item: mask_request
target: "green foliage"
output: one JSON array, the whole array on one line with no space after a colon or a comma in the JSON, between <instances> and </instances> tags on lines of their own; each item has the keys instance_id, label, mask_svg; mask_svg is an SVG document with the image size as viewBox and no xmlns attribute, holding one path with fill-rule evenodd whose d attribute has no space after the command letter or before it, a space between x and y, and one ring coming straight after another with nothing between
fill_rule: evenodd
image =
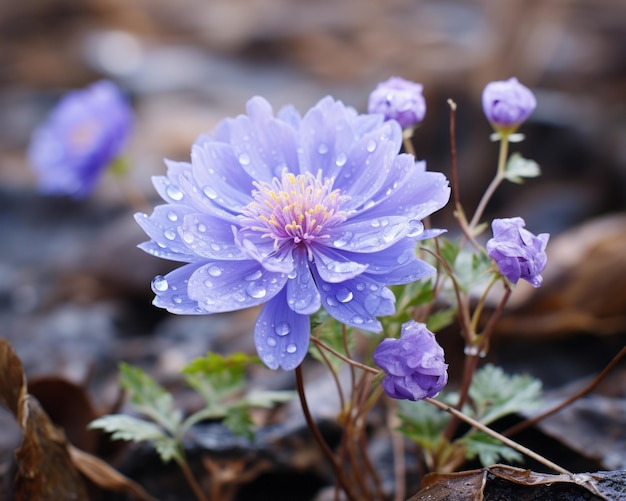
<instances>
[{"instance_id":1,"label":"green foliage","mask_svg":"<svg viewBox=\"0 0 626 501\"><path fill-rule=\"evenodd\" d=\"M519 153L515 153L510 156L506 166L504 175L507 180L519 184L523 183L525 178L533 178L541 175L541 171L539 165L535 162L531 160L523 158Z\"/></svg>"},{"instance_id":2,"label":"green foliage","mask_svg":"<svg viewBox=\"0 0 626 501\"><path fill-rule=\"evenodd\" d=\"M330 316L324 309L320 309L314 316L314 323L316 326L313 334L318 339L331 348L342 355L347 356L346 349L346 342L349 350L353 350L355 343L355 337L348 332L350 328L342 324ZM337 371L345 362L336 356L324 349L324 354L333 371ZM314 343L310 343L309 350L310 355L321 362L326 363L319 349Z\"/></svg>"},{"instance_id":3,"label":"green foliage","mask_svg":"<svg viewBox=\"0 0 626 501\"><path fill-rule=\"evenodd\" d=\"M108 415L94 421L88 426L111 432L114 440L130 440L138 442L149 442L154 446L164 462L175 459L179 462L185 462L181 439L192 425L206 419L219 419L235 433L253 439L253 422L249 413L251 407L269 407L293 398L293 392L260 391L246 395L242 395L246 381L246 368L252 363L258 363L258 358L236 353L226 357L213 353L208 353L206 357L195 359L182 370L187 383L203 397L206 406L182 420L182 412L175 408L172 395L139 368L124 363L120 363L120 384L128 393L130 402L136 411L147 416L150 420L123 415Z\"/></svg>"},{"instance_id":4,"label":"green foliage","mask_svg":"<svg viewBox=\"0 0 626 501\"><path fill-rule=\"evenodd\" d=\"M497 463L502 459L511 462L521 462L522 458L521 454L501 442L495 438L483 432L477 431L471 431L458 441L464 445L467 459L473 459L477 457L483 466L488 466Z\"/></svg>"},{"instance_id":5,"label":"green foliage","mask_svg":"<svg viewBox=\"0 0 626 501\"><path fill-rule=\"evenodd\" d=\"M491 261L486 252L478 252L473 249L465 249L459 253L454 264L454 271L457 282L462 290L467 291L474 287L486 282L491 276Z\"/></svg>"},{"instance_id":6,"label":"green foliage","mask_svg":"<svg viewBox=\"0 0 626 501\"><path fill-rule=\"evenodd\" d=\"M541 381L530 376L522 375L506 375L502 369L491 364L487 364L474 374L468 395L472 398L472 409L465 409L466 413L472 415L483 424L488 424L504 416L524 410L532 410L540 405L542 386Z\"/></svg>"},{"instance_id":7,"label":"green foliage","mask_svg":"<svg viewBox=\"0 0 626 501\"><path fill-rule=\"evenodd\" d=\"M400 401L398 416L401 422L399 429L403 435L419 444L422 448L428 451L433 451L437 449L442 438L442 434L450 419L450 415L443 411L423 401L414 402L410 401Z\"/></svg>"}]
</instances>

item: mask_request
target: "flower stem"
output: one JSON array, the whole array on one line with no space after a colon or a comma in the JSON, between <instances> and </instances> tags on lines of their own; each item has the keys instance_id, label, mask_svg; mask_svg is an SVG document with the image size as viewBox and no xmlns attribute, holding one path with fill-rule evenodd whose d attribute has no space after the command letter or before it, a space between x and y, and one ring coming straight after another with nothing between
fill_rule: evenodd
<instances>
[{"instance_id":1,"label":"flower stem","mask_svg":"<svg viewBox=\"0 0 626 501\"><path fill-rule=\"evenodd\" d=\"M296 385L304 416L307 423L308 427L316 441L332 467L336 480L341 486L349 501L357 501L358 498L353 494L352 488L346 480L345 476L332 451L326 442L312 416L309 409L304 389L303 377L301 365L295 369L296 381Z\"/></svg>"},{"instance_id":2,"label":"flower stem","mask_svg":"<svg viewBox=\"0 0 626 501\"><path fill-rule=\"evenodd\" d=\"M319 347L324 349L328 351L345 362L349 364L354 367L364 370L373 374L378 374L380 371L361 363L354 361L335 350L322 341L314 337L311 337L311 341Z\"/></svg>"},{"instance_id":3,"label":"flower stem","mask_svg":"<svg viewBox=\"0 0 626 501\"><path fill-rule=\"evenodd\" d=\"M493 179L484 193L469 224L469 229L473 231L478 224L489 201L496 190L505 177L505 172L508 153L508 143L509 145L508 135L503 134L501 137L500 148L497 171L496 175Z\"/></svg>"},{"instance_id":4,"label":"flower stem","mask_svg":"<svg viewBox=\"0 0 626 501\"><path fill-rule=\"evenodd\" d=\"M182 457L177 460L177 462L187 482L191 488L194 494L199 501L208 501L202 490L195 479L191 471L185 458Z\"/></svg>"},{"instance_id":5,"label":"flower stem","mask_svg":"<svg viewBox=\"0 0 626 501\"><path fill-rule=\"evenodd\" d=\"M495 438L511 448L560 473L571 475L571 472L550 461L542 456L495 431L461 412L449 406L431 398L425 398L427 402L451 414L455 417L464 421L473 427Z\"/></svg>"}]
</instances>

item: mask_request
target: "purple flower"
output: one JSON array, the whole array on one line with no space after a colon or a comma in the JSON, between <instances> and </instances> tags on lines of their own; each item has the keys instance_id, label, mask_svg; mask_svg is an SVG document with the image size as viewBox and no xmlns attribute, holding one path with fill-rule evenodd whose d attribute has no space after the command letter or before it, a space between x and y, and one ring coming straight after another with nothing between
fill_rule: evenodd
<instances>
[{"instance_id":1,"label":"purple flower","mask_svg":"<svg viewBox=\"0 0 626 501\"><path fill-rule=\"evenodd\" d=\"M539 287L542 282L541 272L545 269L547 258L545 250L549 237L547 233L536 236L524 228L526 222L520 217L501 219L493 219L492 228L494 237L487 242L486 247L489 257L495 261L501 273L512 283L517 283L520 278L526 280L534 287Z\"/></svg>"},{"instance_id":2,"label":"purple flower","mask_svg":"<svg viewBox=\"0 0 626 501\"><path fill-rule=\"evenodd\" d=\"M485 115L496 131L508 133L512 133L518 128L520 124L526 120L536 107L536 99L532 92L526 87L518 82L516 78L513 77L506 81L495 81L488 84L485 88L482 95L482 102Z\"/></svg>"},{"instance_id":3,"label":"purple flower","mask_svg":"<svg viewBox=\"0 0 626 501\"><path fill-rule=\"evenodd\" d=\"M192 147L191 163L167 161L167 177L156 177L153 184L167 204L156 207L153 215L137 214L136 219L152 240L139 246L152 255L188 264L153 280L154 304L178 314L206 314L237 310L265 303L256 323L254 335L258 354L269 368L293 369L299 365L307 352L310 332L309 316L323 306L338 321L369 331L381 331L377 316L394 313L394 295L386 285L407 283L434 273L432 267L415 256L416 241L441 234L441 230L424 230L421 219L447 204L449 196L448 182L441 173L426 172L424 162L415 162L413 156L399 153L403 133L395 121L384 123L381 115L361 115L327 96L302 117L290 106L275 115L270 104L259 96L248 101L247 114L222 121L211 136L201 136Z\"/></svg>"},{"instance_id":4,"label":"purple flower","mask_svg":"<svg viewBox=\"0 0 626 501\"><path fill-rule=\"evenodd\" d=\"M400 339L388 338L384 339L373 353L373 360L386 374L381 383L384 390L390 397L398 399L406 399L414 401L436 396L446 384L448 379L447 370L448 365L444 361L444 351L437 342L434 334L428 330L425 324L410 321L403 324Z\"/></svg>"},{"instance_id":5,"label":"purple flower","mask_svg":"<svg viewBox=\"0 0 626 501\"><path fill-rule=\"evenodd\" d=\"M378 113L383 114L386 120L394 119L399 122L403 129L408 129L416 125L422 121L426 112L426 104L422 94L423 86L420 84L405 80L398 77L391 77L390 79L379 84L369 97L368 108L368 113Z\"/></svg>"},{"instance_id":6,"label":"purple flower","mask_svg":"<svg viewBox=\"0 0 626 501\"><path fill-rule=\"evenodd\" d=\"M115 84L109 81L99 81L84 89L72 91L65 95L52 111L47 120L34 131L28 151L29 160L37 175L40 191L47 194L70 195L76 198L84 198L93 191L101 173L109 164L119 156L130 134L133 121L132 109Z\"/></svg>"}]
</instances>

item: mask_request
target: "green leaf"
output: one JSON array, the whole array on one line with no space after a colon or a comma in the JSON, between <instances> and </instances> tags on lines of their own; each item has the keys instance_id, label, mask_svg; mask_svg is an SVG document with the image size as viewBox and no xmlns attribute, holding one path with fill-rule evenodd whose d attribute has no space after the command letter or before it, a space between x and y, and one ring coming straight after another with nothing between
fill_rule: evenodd
<instances>
[{"instance_id":1,"label":"green leaf","mask_svg":"<svg viewBox=\"0 0 626 501\"><path fill-rule=\"evenodd\" d=\"M450 419L449 414L432 405L422 401L415 402L409 401L399 401L399 415L400 423L399 431L408 438L416 442L423 448L429 451L435 451L438 447L442 438L442 434Z\"/></svg>"},{"instance_id":2,"label":"green leaf","mask_svg":"<svg viewBox=\"0 0 626 501\"><path fill-rule=\"evenodd\" d=\"M457 305L452 306L452 307L435 311L435 312L428 316L427 320L425 322L429 330L436 333L437 332L452 324L455 320L457 312Z\"/></svg>"},{"instance_id":3,"label":"green leaf","mask_svg":"<svg viewBox=\"0 0 626 501\"><path fill-rule=\"evenodd\" d=\"M500 368L487 364L474 374L469 390L469 394L472 400L476 419L482 423L487 424L507 415L525 410L531 410L538 407L541 402L542 385L541 381L530 376L522 375L508 375ZM468 408L466 412L472 412Z\"/></svg>"},{"instance_id":4,"label":"green leaf","mask_svg":"<svg viewBox=\"0 0 626 501\"><path fill-rule=\"evenodd\" d=\"M325 310L322 310L315 315L318 324L313 333L318 339L337 352L343 355L347 355L344 340L344 331L346 334L346 340L349 351L354 347L355 343L354 336L349 335L349 327L342 324L330 316ZM319 348L315 343L311 342L309 348L309 353L314 358L325 364L326 362L320 351L322 350L332 369L336 371L346 363L343 360L323 348Z\"/></svg>"},{"instance_id":5,"label":"green leaf","mask_svg":"<svg viewBox=\"0 0 626 501\"><path fill-rule=\"evenodd\" d=\"M155 424L135 417L124 415L115 414L113 415L107 415L93 421L87 427L91 429L101 429L112 434L111 437L114 440L123 440L139 442L149 442L154 446L164 462L167 462L173 459L179 460L181 457L179 448L175 439L164 432L160 427Z\"/></svg>"},{"instance_id":6,"label":"green leaf","mask_svg":"<svg viewBox=\"0 0 626 501\"><path fill-rule=\"evenodd\" d=\"M506 166L504 175L507 180L519 184L523 183L524 179L537 177L542 174L539 165L535 162L531 160L523 158L519 153L515 153L510 156Z\"/></svg>"},{"instance_id":7,"label":"green leaf","mask_svg":"<svg viewBox=\"0 0 626 501\"><path fill-rule=\"evenodd\" d=\"M240 406L236 406L228 409L226 416L223 422L223 424L229 428L234 434L242 436L251 441L254 437L253 426L254 424L250 416L248 408Z\"/></svg>"},{"instance_id":8,"label":"green leaf","mask_svg":"<svg viewBox=\"0 0 626 501\"><path fill-rule=\"evenodd\" d=\"M439 252L440 256L449 266L452 270L454 268L454 264L460 251L460 248L458 244L454 243L447 239L442 237L438 237L439 245Z\"/></svg>"},{"instance_id":9,"label":"green leaf","mask_svg":"<svg viewBox=\"0 0 626 501\"><path fill-rule=\"evenodd\" d=\"M468 291L472 288L477 287L491 278L492 263L486 252L477 251L473 248L467 248L460 252L454 264L454 269L458 284L463 290Z\"/></svg>"},{"instance_id":10,"label":"green leaf","mask_svg":"<svg viewBox=\"0 0 626 501\"><path fill-rule=\"evenodd\" d=\"M130 403L134 406L136 410L148 416L167 430L173 435L176 435L182 420L182 416L180 411L174 408L172 395L159 385L155 381L139 368L122 362L119 367L120 371L120 384L129 394Z\"/></svg>"},{"instance_id":11,"label":"green leaf","mask_svg":"<svg viewBox=\"0 0 626 501\"><path fill-rule=\"evenodd\" d=\"M294 398L297 393L293 391L271 391L259 391L253 392L247 395L242 399L241 404L250 407L255 407L270 408L277 404L288 402Z\"/></svg>"},{"instance_id":12,"label":"green leaf","mask_svg":"<svg viewBox=\"0 0 626 501\"><path fill-rule=\"evenodd\" d=\"M503 459L508 462L522 462L522 455L513 449L505 445L497 439L483 432L477 431L473 431L457 441L465 446L467 459L474 459L477 455L482 465L486 467L498 463Z\"/></svg>"}]
</instances>

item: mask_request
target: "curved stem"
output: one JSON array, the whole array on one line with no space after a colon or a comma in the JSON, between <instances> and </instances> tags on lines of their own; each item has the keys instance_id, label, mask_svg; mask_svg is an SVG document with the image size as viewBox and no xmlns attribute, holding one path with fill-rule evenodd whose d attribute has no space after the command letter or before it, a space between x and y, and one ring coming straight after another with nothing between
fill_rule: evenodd
<instances>
[{"instance_id":1,"label":"curved stem","mask_svg":"<svg viewBox=\"0 0 626 501\"><path fill-rule=\"evenodd\" d=\"M307 423L308 427L316 441L332 467L336 480L341 486L349 501L358 501L354 495L351 487L346 480L345 476L332 451L326 442L312 416L309 409L304 389L302 370L301 365L295 369L296 381L296 385L304 416Z\"/></svg>"},{"instance_id":2,"label":"curved stem","mask_svg":"<svg viewBox=\"0 0 626 501\"><path fill-rule=\"evenodd\" d=\"M497 188L505 177L506 164L508 153L508 135L502 135L501 138L497 172L495 176L484 193L469 224L470 230L474 230L478 224L489 201Z\"/></svg>"},{"instance_id":3,"label":"curved stem","mask_svg":"<svg viewBox=\"0 0 626 501\"><path fill-rule=\"evenodd\" d=\"M194 494L199 501L208 501L208 499L205 495L197 482L194 477L189 467L187 462L183 456L177 460L177 462L187 482L191 488Z\"/></svg>"},{"instance_id":4,"label":"curved stem","mask_svg":"<svg viewBox=\"0 0 626 501\"><path fill-rule=\"evenodd\" d=\"M425 401L451 414L455 417L464 421L473 427L495 438L511 448L560 473L571 475L571 472L550 461L542 456L497 432L457 410L436 400L426 397Z\"/></svg>"},{"instance_id":5,"label":"curved stem","mask_svg":"<svg viewBox=\"0 0 626 501\"><path fill-rule=\"evenodd\" d=\"M377 374L381 371L350 359L339 352L335 350L322 341L314 337L311 337L311 341L320 347L328 351L345 362L349 364L354 367L359 368L366 371L375 374Z\"/></svg>"}]
</instances>

